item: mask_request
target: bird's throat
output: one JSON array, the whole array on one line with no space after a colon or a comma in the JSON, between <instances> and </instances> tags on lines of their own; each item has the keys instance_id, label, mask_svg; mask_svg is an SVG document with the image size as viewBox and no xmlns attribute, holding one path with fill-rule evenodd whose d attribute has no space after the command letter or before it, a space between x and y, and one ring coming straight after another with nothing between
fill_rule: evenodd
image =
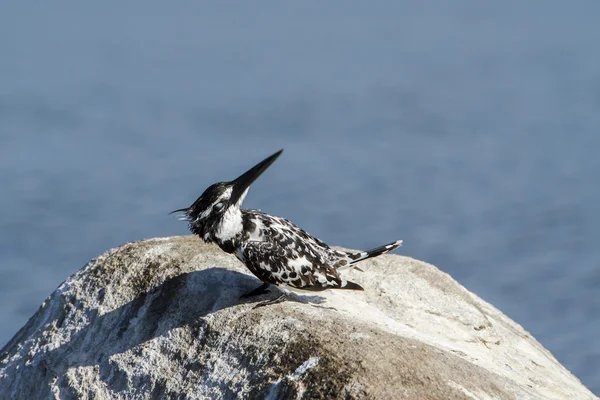
<instances>
[{"instance_id":1,"label":"bird's throat","mask_svg":"<svg viewBox=\"0 0 600 400\"><path fill-rule=\"evenodd\" d=\"M243 232L243 219L241 210L236 207L230 207L225 213L222 218L218 223L214 235L214 240L219 243L232 242L237 238L241 236Z\"/></svg>"}]
</instances>

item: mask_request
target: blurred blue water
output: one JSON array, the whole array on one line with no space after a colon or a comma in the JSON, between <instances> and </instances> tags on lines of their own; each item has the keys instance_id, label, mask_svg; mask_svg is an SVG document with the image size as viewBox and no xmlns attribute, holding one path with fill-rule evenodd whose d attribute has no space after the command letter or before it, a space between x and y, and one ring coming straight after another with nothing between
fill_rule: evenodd
<instances>
[{"instance_id":1,"label":"blurred blue water","mask_svg":"<svg viewBox=\"0 0 600 400\"><path fill-rule=\"evenodd\" d=\"M435 264L527 328L594 392L600 395L600 207L600 63L599 2L504 2L493 4L470 2L348 2L178 3L146 2L141 3L49 4L0 3L0 339L1 347L24 323L59 283L97 254L122 243L148 237L187 234L185 225L166 215L172 209L188 205L212 182L229 179L282 146L284 155L252 188L245 205L289 218L328 243L366 249L401 237L406 242L400 252Z\"/></svg>"}]
</instances>

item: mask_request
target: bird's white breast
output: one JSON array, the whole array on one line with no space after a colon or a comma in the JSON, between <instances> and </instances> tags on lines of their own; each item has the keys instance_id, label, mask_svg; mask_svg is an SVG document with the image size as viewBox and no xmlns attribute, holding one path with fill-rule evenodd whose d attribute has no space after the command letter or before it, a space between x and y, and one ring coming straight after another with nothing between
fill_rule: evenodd
<instances>
[{"instance_id":1,"label":"bird's white breast","mask_svg":"<svg viewBox=\"0 0 600 400\"><path fill-rule=\"evenodd\" d=\"M232 240L243 231L243 223L242 214L239 208L231 207L226 211L217 228L217 231L215 237L220 240L225 241Z\"/></svg>"}]
</instances>

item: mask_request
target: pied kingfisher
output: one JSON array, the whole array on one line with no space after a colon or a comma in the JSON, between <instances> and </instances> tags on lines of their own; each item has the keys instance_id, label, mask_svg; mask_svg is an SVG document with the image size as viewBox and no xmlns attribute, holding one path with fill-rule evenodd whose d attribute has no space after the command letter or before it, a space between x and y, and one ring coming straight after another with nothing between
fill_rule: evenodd
<instances>
[{"instance_id":1,"label":"pied kingfisher","mask_svg":"<svg viewBox=\"0 0 600 400\"><path fill-rule=\"evenodd\" d=\"M189 207L173 211L183 213L182 219L188 221L190 231L198 235L206 242L215 242L223 251L234 254L264 284L240 297L244 298L267 293L269 285L286 285L295 289L318 291L328 289L341 289L364 290L360 285L346 280L339 274L339 270L357 268L355 264L363 260L383 254L398 248L401 244L401 240L367 251L353 253L335 250L322 241L310 235L296 225L285 219L263 213L257 210L241 209L241 205L251 184L274 162L283 150L280 150L232 181L216 183L207 188L201 196ZM257 307L284 301L288 290L280 288L283 293L277 298L258 304Z\"/></svg>"}]
</instances>

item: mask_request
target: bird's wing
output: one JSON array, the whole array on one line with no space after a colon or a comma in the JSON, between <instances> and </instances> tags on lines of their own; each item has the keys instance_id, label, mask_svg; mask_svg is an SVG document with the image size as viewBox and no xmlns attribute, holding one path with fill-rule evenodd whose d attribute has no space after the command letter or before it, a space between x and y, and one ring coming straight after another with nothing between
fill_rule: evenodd
<instances>
[{"instance_id":1,"label":"bird's wing","mask_svg":"<svg viewBox=\"0 0 600 400\"><path fill-rule=\"evenodd\" d=\"M335 268L331 267L321 254L303 245L302 250L290 244L282 245L276 239L266 241L249 241L242 245L241 252L238 256L259 279L274 284L286 284L292 287L308 290L321 290L329 288L344 288L349 283L339 275Z\"/></svg>"}]
</instances>

